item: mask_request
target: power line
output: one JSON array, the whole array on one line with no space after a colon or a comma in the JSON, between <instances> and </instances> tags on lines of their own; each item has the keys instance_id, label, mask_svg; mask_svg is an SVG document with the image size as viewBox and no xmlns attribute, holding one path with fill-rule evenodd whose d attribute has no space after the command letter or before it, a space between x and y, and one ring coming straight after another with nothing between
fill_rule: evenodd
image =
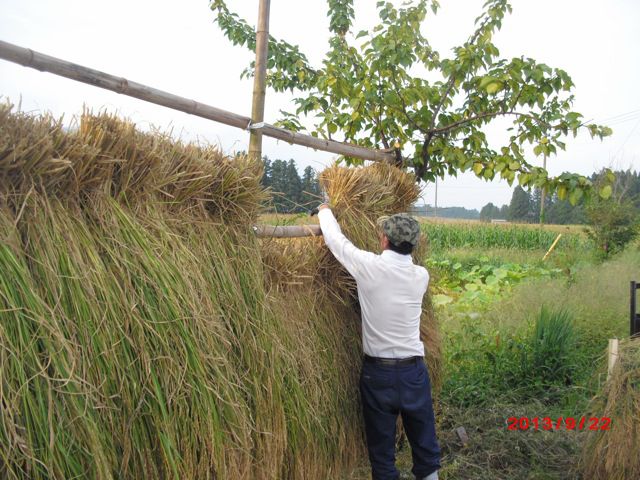
<instances>
[{"instance_id":1,"label":"power line","mask_svg":"<svg viewBox=\"0 0 640 480\"><path fill-rule=\"evenodd\" d=\"M618 150L614 156L615 157L617 157L631 137L635 132L637 128L640 124L640 117Z\"/></svg>"},{"instance_id":2,"label":"power line","mask_svg":"<svg viewBox=\"0 0 640 480\"><path fill-rule=\"evenodd\" d=\"M635 109L637 110L634 110L616 115L599 120L598 119L598 123L605 122L613 121L621 117L624 117L630 115L634 115L638 113L640 113L640 109Z\"/></svg>"},{"instance_id":3,"label":"power line","mask_svg":"<svg viewBox=\"0 0 640 480\"><path fill-rule=\"evenodd\" d=\"M620 125L621 124L635 120L639 118L640 118L640 113L635 115L611 122L598 122L600 123L604 123L610 126Z\"/></svg>"}]
</instances>

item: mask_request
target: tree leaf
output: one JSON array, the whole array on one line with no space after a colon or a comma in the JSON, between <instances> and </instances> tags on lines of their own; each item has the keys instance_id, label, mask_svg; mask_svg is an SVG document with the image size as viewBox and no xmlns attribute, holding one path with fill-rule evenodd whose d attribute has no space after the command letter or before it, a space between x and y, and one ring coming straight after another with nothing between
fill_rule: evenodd
<instances>
[{"instance_id":1,"label":"tree leaf","mask_svg":"<svg viewBox=\"0 0 640 480\"><path fill-rule=\"evenodd\" d=\"M501 90L503 86L502 82L498 81L494 81L496 82L489 83L485 88L488 94L494 94Z\"/></svg>"},{"instance_id":2,"label":"tree leaf","mask_svg":"<svg viewBox=\"0 0 640 480\"><path fill-rule=\"evenodd\" d=\"M610 185L605 185L604 187L600 189L599 194L601 198L606 200L610 198L612 194L612 186Z\"/></svg>"},{"instance_id":3,"label":"tree leaf","mask_svg":"<svg viewBox=\"0 0 640 480\"><path fill-rule=\"evenodd\" d=\"M432 296L432 301L435 307L436 306L442 306L453 302L453 298L447 295L441 294L437 294Z\"/></svg>"},{"instance_id":4,"label":"tree leaf","mask_svg":"<svg viewBox=\"0 0 640 480\"><path fill-rule=\"evenodd\" d=\"M567 197L568 190L567 189L565 186L560 186L559 188L558 186L557 192L558 198L561 200L565 200Z\"/></svg>"}]
</instances>

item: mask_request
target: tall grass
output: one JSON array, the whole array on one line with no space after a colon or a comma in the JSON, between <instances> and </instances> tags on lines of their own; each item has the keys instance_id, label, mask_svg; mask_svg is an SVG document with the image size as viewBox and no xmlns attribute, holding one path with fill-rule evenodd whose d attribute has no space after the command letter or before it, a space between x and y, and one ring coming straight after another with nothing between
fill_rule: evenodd
<instances>
[{"instance_id":1,"label":"tall grass","mask_svg":"<svg viewBox=\"0 0 640 480\"><path fill-rule=\"evenodd\" d=\"M532 378L541 380L542 385L557 383L570 384L572 375L576 368L576 358L574 350L576 342L576 333L573 326L573 320L571 314L566 310L552 311L543 305L535 322L535 325L530 342L531 350L525 363L524 371L529 373Z\"/></svg>"},{"instance_id":2,"label":"tall grass","mask_svg":"<svg viewBox=\"0 0 640 480\"><path fill-rule=\"evenodd\" d=\"M640 252L635 249L630 249L602 264L582 263L571 269L568 276L536 280L518 285L513 291L513 295L498 302L489 309L487 315L494 325L509 328L514 328L533 311L538 310L543 303L552 309L568 309L573 315L575 327L581 331L580 346L588 347L591 354L598 355L606 346L606 338L625 337L628 330L629 282L635 279L640 268Z\"/></svg>"},{"instance_id":3,"label":"tall grass","mask_svg":"<svg viewBox=\"0 0 640 480\"><path fill-rule=\"evenodd\" d=\"M480 309L463 315L443 312L442 320L445 337L445 351L447 378L445 386L445 400L459 405L484 404L499 394L505 398L531 395L564 409L561 414L582 414L590 397L597 391L602 376L594 369L607 345L607 338L624 338L628 333L628 282L635 278L640 267L640 255L637 250L631 249L603 264L580 264L567 276L535 279L515 285L509 296L496 300L485 310Z\"/></svg>"}]
</instances>

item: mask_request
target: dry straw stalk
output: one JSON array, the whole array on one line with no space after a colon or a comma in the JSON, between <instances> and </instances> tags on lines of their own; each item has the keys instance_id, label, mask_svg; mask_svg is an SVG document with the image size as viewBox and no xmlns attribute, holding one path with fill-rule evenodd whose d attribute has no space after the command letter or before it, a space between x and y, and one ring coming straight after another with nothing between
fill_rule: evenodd
<instances>
[{"instance_id":1,"label":"dry straw stalk","mask_svg":"<svg viewBox=\"0 0 640 480\"><path fill-rule=\"evenodd\" d=\"M227 158L212 146L177 143L167 133L142 133L133 125L108 114L92 115L86 111L70 129L50 116L30 116L0 105L0 446L0 478L240 478L277 479L336 478L348 472L365 457L356 383L361 355L358 312L353 282L333 259L320 238L292 240L257 239L251 229L267 196L260 184L261 164L246 158ZM375 248L374 216L406 210L418 193L413 178L391 167L380 165L363 169L330 168L322 177L348 234L363 248ZM439 338L430 306L426 302L423 327L434 384L439 378Z\"/></svg>"}]
</instances>

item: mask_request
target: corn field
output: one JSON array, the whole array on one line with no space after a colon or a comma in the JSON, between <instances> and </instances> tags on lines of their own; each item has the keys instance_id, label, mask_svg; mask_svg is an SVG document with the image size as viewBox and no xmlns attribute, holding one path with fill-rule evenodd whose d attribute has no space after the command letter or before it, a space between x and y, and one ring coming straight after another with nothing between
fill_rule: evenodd
<instances>
[{"instance_id":1,"label":"corn field","mask_svg":"<svg viewBox=\"0 0 640 480\"><path fill-rule=\"evenodd\" d=\"M447 249L467 247L489 249L496 248L526 250L545 250L549 248L557 237L558 232L531 226L509 224L505 225L478 223L436 223L424 222L422 227L428 239L430 251L436 253ZM590 241L579 233L564 233L555 248L559 250L566 249L582 249L591 247Z\"/></svg>"}]
</instances>

